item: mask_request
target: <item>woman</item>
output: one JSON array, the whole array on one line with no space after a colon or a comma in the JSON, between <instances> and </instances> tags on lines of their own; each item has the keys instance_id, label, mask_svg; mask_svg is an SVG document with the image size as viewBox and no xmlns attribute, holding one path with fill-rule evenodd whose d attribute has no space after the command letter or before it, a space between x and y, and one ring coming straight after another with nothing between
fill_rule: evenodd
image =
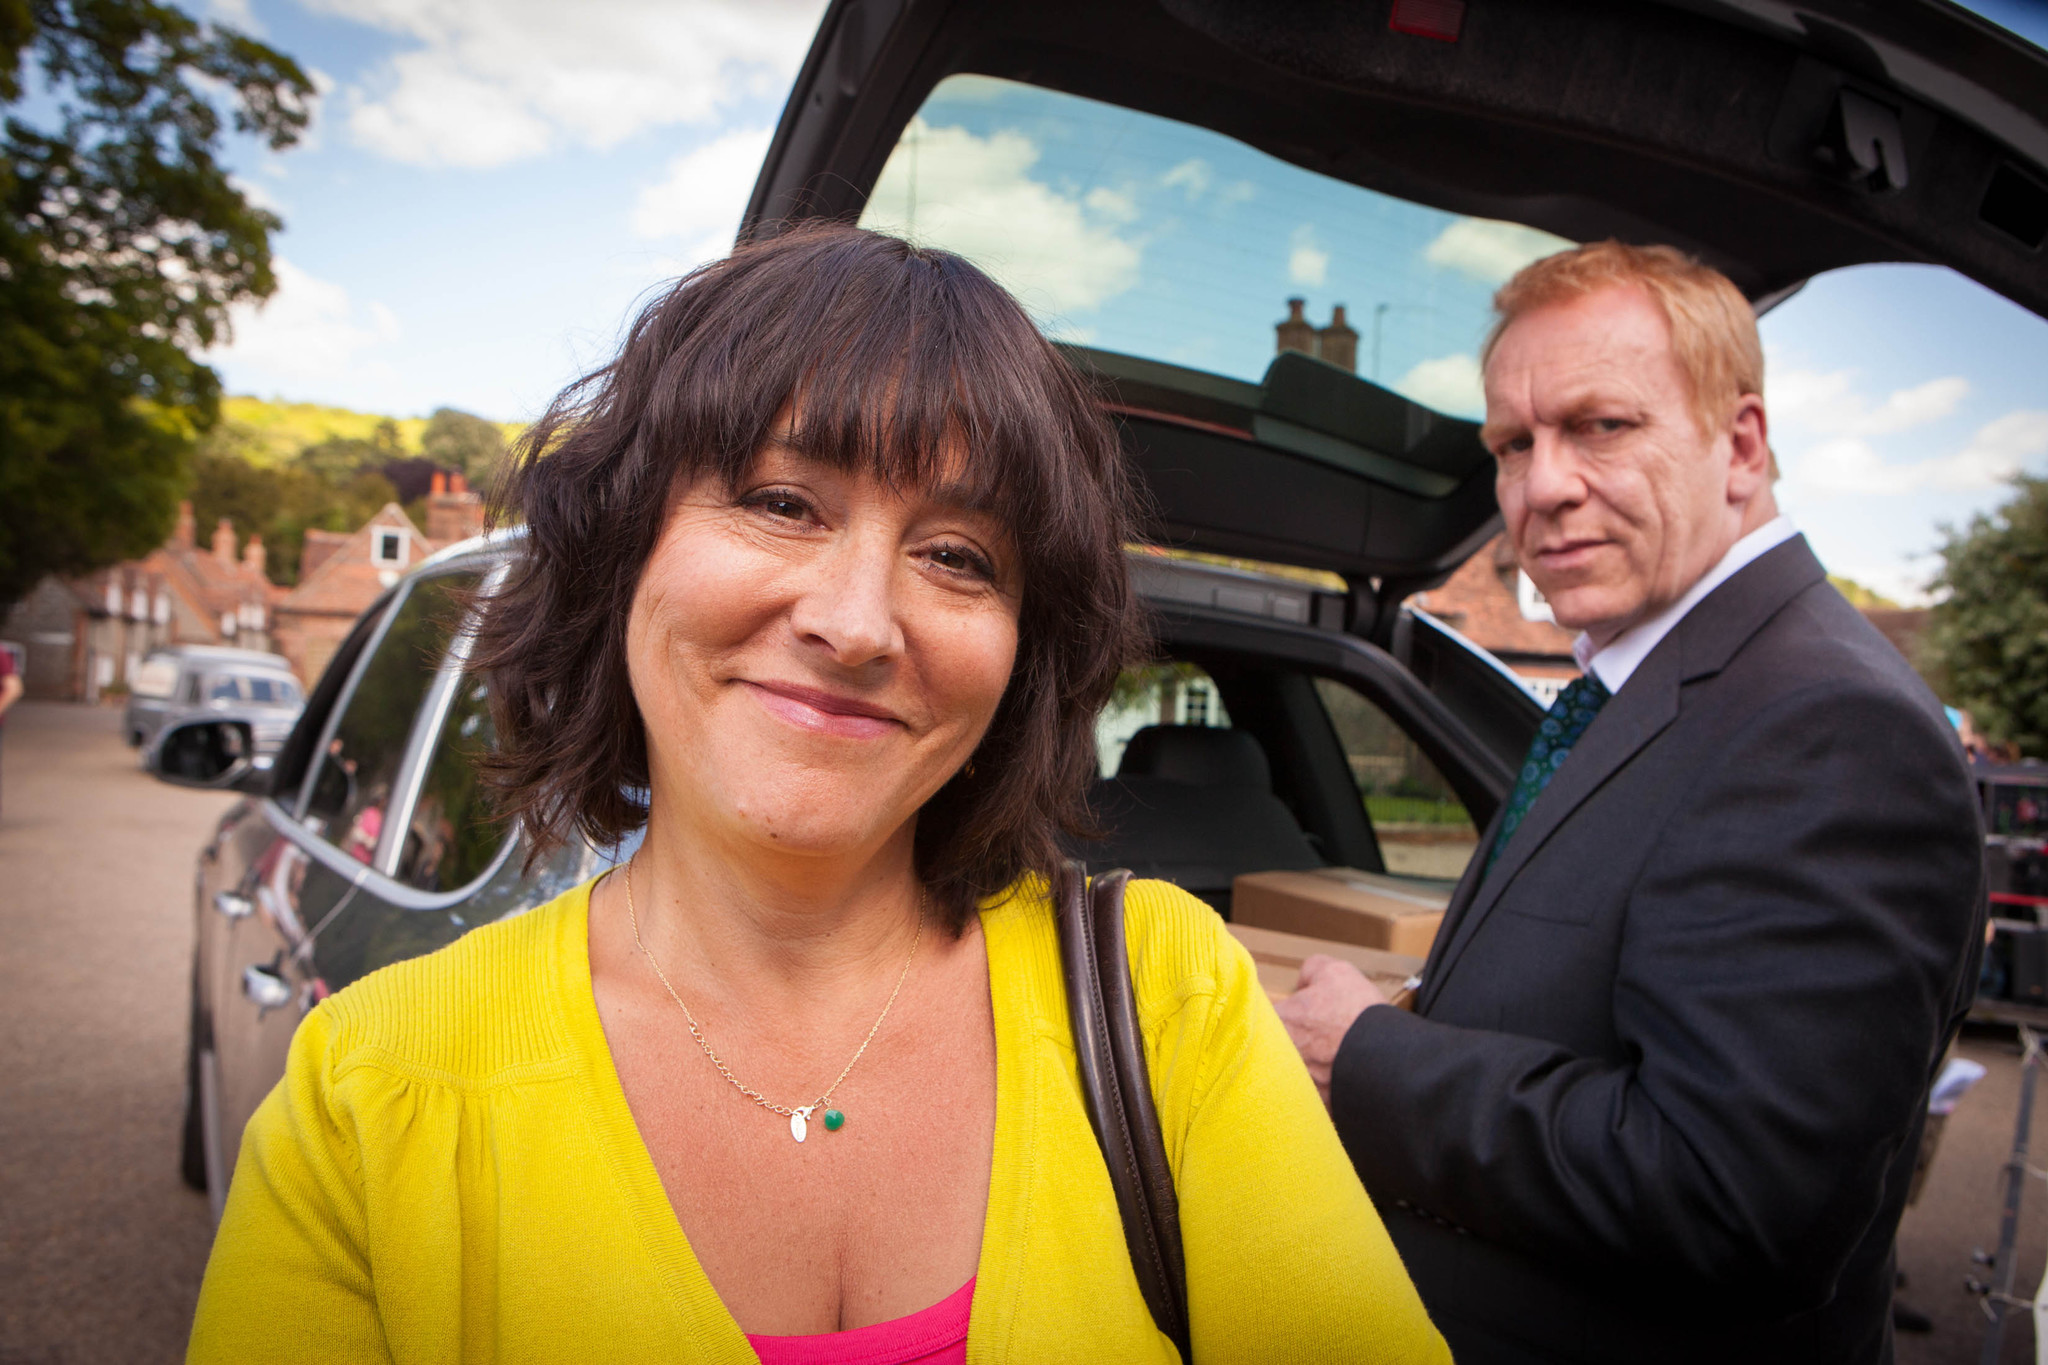
<instances>
[{"instance_id":1,"label":"woman","mask_svg":"<svg viewBox=\"0 0 2048 1365\"><path fill-rule=\"evenodd\" d=\"M617 361L563 397L530 435L508 499L528 525L528 553L483 615L477 658L494 679L500 785L538 855L572 837L607 846L646 826L633 861L595 884L343 990L301 1024L284 1080L249 1126L194 1327L194 1360L271 1355L285 1303L293 1353L334 1359L700 1361L1172 1360L1137 1289L1105 1166L1080 1098L1046 880L1093 767L1093 717L1140 637L1122 558L1130 496L1114 437L1083 384L1004 292L960 258L837 225L791 231L690 276L638 319ZM1136 883L1126 900L1140 1020L1180 1200L1195 1355L1223 1360L1446 1358L1245 955L1206 906L1162 883Z\"/></svg>"}]
</instances>

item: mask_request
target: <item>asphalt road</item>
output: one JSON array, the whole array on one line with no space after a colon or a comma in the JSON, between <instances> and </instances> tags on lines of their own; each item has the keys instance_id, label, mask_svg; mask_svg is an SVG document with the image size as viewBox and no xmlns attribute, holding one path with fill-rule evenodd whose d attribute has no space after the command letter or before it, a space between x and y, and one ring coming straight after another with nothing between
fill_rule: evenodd
<instances>
[{"instance_id":1,"label":"asphalt road","mask_svg":"<svg viewBox=\"0 0 2048 1365\"><path fill-rule=\"evenodd\" d=\"M139 1365L180 1359L211 1235L206 1199L179 1183L176 1166L182 1095L195 853L235 798L172 788L144 775L119 737L117 710L25 703L9 714L0 743L0 1365ZM1924 1190L1900 1230L1905 1299L1936 1319L1931 1335L1899 1337L1899 1365L1974 1365L1984 1341L1983 1307L1962 1282L1990 1273L1971 1263L1971 1251L1994 1246L2019 1088L2018 1051L2007 1034L1966 1036L1958 1049L1991 1069L1946 1127ZM2030 1298L2048 1259L2048 1184L2028 1180L2016 1288ZM2000 1365L2032 1361L2032 1321L2022 1312L2009 1326ZM2048 1081L2039 1095L2035 1164L2048 1166Z\"/></svg>"},{"instance_id":2,"label":"asphalt road","mask_svg":"<svg viewBox=\"0 0 2048 1365\"><path fill-rule=\"evenodd\" d=\"M191 888L195 854L234 797L170 788L143 774L118 733L118 711L25 702L9 712L0 741L0 1150L0 1365L144 1364L180 1359L212 1231L206 1199L179 1183L177 1167L192 930Z\"/></svg>"}]
</instances>

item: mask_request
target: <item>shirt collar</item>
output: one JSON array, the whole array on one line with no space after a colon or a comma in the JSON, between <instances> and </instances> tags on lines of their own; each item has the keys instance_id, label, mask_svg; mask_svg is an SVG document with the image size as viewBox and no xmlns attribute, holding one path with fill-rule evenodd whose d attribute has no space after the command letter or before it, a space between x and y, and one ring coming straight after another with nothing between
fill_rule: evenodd
<instances>
[{"instance_id":1,"label":"shirt collar","mask_svg":"<svg viewBox=\"0 0 2048 1365\"><path fill-rule=\"evenodd\" d=\"M1698 603L1739 570L1798 533L1789 516L1781 515L1739 539L1685 594L1661 612L1621 632L1604 647L1596 647L1589 636L1581 632L1572 646L1573 656L1582 671L1594 672L1611 693L1618 693L1636 669L1675 626Z\"/></svg>"}]
</instances>

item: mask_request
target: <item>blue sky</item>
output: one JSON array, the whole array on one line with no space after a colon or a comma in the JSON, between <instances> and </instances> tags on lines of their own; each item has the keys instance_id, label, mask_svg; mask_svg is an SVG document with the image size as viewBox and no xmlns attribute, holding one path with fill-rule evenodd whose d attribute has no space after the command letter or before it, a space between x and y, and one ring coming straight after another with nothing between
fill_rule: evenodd
<instances>
[{"instance_id":1,"label":"blue sky","mask_svg":"<svg viewBox=\"0 0 2048 1365\"><path fill-rule=\"evenodd\" d=\"M531 418L558 388L607 356L632 308L665 280L728 247L762 152L823 4L812 0L211 0L211 16L257 32L313 69L323 92L312 138L281 156L241 143L229 156L243 185L287 222L275 242L281 290L265 307L239 316L235 341L212 356L232 391L412 415L447 404L501 419ZM1158 121L968 82L926 108L913 161L902 148L879 188L869 220L970 252L1012 284L1057 335L1257 379L1288 294L1304 296L1318 324L1341 302L1361 335L1359 368L1381 379L1447 411L1469 406L1487 295L1504 274L1554 243L1523 228L1463 219L1318 181L1236 145ZM1764 319L1773 438L1785 472L1779 496L1831 567L1901 598L1920 593L1941 528L1996 505L2012 469L2048 472L2048 324L1942 269L1892 265L1823 276ZM1987 0L1976 8L2039 43L2048 40L2048 4Z\"/></svg>"}]
</instances>

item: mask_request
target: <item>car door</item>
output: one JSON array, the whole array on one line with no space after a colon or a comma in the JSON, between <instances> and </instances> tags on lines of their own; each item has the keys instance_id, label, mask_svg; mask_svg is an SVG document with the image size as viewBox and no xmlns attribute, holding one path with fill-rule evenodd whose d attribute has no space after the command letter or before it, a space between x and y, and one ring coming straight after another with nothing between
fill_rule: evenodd
<instances>
[{"instance_id":1,"label":"car door","mask_svg":"<svg viewBox=\"0 0 2048 1365\"><path fill-rule=\"evenodd\" d=\"M468 566L406 580L370 624L352 658L337 657L336 668L347 667L329 708L300 728L308 739L278 772L282 789L263 808L272 834L234 890L238 912L217 927L211 1030L217 1068L217 1120L224 1170L230 1170L241 1129L280 1075L297 1021L330 990L316 946L359 906L410 750L417 719L429 700L469 594L481 582L479 569Z\"/></svg>"}]
</instances>

